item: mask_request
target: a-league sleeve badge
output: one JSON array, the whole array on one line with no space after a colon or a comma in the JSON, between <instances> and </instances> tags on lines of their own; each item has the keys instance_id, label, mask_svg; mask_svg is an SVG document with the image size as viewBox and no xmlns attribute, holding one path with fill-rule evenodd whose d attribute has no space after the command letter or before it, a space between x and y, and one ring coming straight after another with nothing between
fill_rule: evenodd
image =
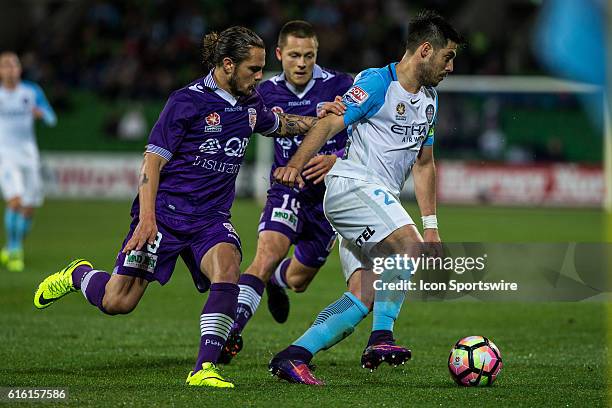
<instances>
[{"instance_id":1,"label":"a-league sleeve badge","mask_svg":"<svg viewBox=\"0 0 612 408\"><path fill-rule=\"evenodd\" d=\"M433 121L435 110L433 104L429 104L426 108L426 117L429 124L431 125Z\"/></svg>"}]
</instances>

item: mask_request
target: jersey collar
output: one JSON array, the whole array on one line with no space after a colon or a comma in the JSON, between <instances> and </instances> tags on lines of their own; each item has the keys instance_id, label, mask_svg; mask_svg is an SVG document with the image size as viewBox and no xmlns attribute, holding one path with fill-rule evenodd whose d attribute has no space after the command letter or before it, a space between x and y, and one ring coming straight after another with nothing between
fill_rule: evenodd
<instances>
[{"instance_id":1,"label":"jersey collar","mask_svg":"<svg viewBox=\"0 0 612 408\"><path fill-rule=\"evenodd\" d=\"M239 100L228 92L219 87L215 80L213 75L214 67L209 73L203 80L202 84L209 89L225 100L233 106L235 106L238 101Z\"/></svg>"},{"instance_id":2,"label":"jersey collar","mask_svg":"<svg viewBox=\"0 0 612 408\"><path fill-rule=\"evenodd\" d=\"M16 91L21 87L23 82L20 80L19 80L14 88L10 88L6 87L0 83L0 90L4 90L7 92L11 93Z\"/></svg>"},{"instance_id":3,"label":"jersey collar","mask_svg":"<svg viewBox=\"0 0 612 408\"><path fill-rule=\"evenodd\" d=\"M296 89L292 84L287 81L285 75L284 70L278 77L278 81L284 81L287 88L301 100L312 88L315 84L315 80L324 78L323 70L319 65L315 64L313 70L313 75L311 79L301 92Z\"/></svg>"},{"instance_id":4,"label":"jersey collar","mask_svg":"<svg viewBox=\"0 0 612 408\"><path fill-rule=\"evenodd\" d=\"M397 76L396 69L396 65L399 63L397 62L393 62L387 66L391 73L391 74L393 81L398 81Z\"/></svg>"},{"instance_id":5,"label":"jersey collar","mask_svg":"<svg viewBox=\"0 0 612 408\"><path fill-rule=\"evenodd\" d=\"M396 69L398 62L394 62L386 66L390 72L392 77L392 81L398 81ZM416 94L411 93L407 91L400 85L401 90L406 94L409 95L416 95L420 93L423 88L422 85L419 89Z\"/></svg>"}]
</instances>

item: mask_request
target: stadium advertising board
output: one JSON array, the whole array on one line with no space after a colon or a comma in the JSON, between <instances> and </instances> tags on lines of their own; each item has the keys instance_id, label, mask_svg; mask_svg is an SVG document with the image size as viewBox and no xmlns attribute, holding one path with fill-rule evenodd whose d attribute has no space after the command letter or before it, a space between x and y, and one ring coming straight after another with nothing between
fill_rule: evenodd
<instances>
[{"instance_id":1,"label":"stadium advertising board","mask_svg":"<svg viewBox=\"0 0 612 408\"><path fill-rule=\"evenodd\" d=\"M133 198L138 188L138 174L141 163L141 156L137 154L114 154L110 155L98 154L70 154L48 153L42 155L42 167L46 196L54 198L96 198L119 199Z\"/></svg>"},{"instance_id":2,"label":"stadium advertising board","mask_svg":"<svg viewBox=\"0 0 612 408\"><path fill-rule=\"evenodd\" d=\"M114 200L133 199L138 190L139 171L142 159L141 154L121 154L115 153L107 154L85 153L47 153L42 154L41 163L46 196L52 198L87 199L110 199ZM236 188L237 194L243 196L249 195L249 183L244 182L249 171L239 173Z\"/></svg>"},{"instance_id":3,"label":"stadium advertising board","mask_svg":"<svg viewBox=\"0 0 612 408\"><path fill-rule=\"evenodd\" d=\"M438 183L438 195L440 202L465 204L484 203L503 205L522 205L585 207L602 207L605 191L605 182L602 168L597 166L565 164L512 165L474 163L455 161L439 161L437 165ZM47 196L54 198L87 198L132 199L137 189L141 156L136 154L75 154L45 153L42 159L43 174ZM236 190L239 195L249 195L247 176L240 176Z\"/></svg>"},{"instance_id":4,"label":"stadium advertising board","mask_svg":"<svg viewBox=\"0 0 612 408\"><path fill-rule=\"evenodd\" d=\"M602 207L605 193L605 182L602 168L597 166L565 164L519 165L505 165L459 162L442 162L437 165L438 185L438 198L441 203L486 203L504 205L521 205L591 207Z\"/></svg>"}]
</instances>

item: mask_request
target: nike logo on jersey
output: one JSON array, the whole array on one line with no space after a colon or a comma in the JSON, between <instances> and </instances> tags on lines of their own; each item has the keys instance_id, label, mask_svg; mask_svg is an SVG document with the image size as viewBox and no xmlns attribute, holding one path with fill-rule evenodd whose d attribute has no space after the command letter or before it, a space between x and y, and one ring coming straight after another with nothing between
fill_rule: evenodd
<instances>
[{"instance_id":1,"label":"nike logo on jersey","mask_svg":"<svg viewBox=\"0 0 612 408\"><path fill-rule=\"evenodd\" d=\"M419 102L420 100L421 99L417 99L416 101L411 99L410 102L410 103L414 105L415 104Z\"/></svg>"}]
</instances>

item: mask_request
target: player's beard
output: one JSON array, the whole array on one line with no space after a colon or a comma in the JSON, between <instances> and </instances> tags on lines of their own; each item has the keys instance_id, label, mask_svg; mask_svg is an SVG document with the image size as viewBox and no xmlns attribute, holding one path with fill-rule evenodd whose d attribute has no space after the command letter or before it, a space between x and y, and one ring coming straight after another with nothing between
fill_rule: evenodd
<instances>
[{"instance_id":1,"label":"player's beard","mask_svg":"<svg viewBox=\"0 0 612 408\"><path fill-rule=\"evenodd\" d=\"M252 92L250 88L248 88L246 92L239 89L237 76L235 72L230 76L228 83L232 94L236 96L248 96Z\"/></svg>"},{"instance_id":2,"label":"player's beard","mask_svg":"<svg viewBox=\"0 0 612 408\"><path fill-rule=\"evenodd\" d=\"M436 72L432 64L424 63L420 63L417 70L417 78L421 86L430 86L434 87L438 85L440 81L439 77Z\"/></svg>"}]
</instances>

